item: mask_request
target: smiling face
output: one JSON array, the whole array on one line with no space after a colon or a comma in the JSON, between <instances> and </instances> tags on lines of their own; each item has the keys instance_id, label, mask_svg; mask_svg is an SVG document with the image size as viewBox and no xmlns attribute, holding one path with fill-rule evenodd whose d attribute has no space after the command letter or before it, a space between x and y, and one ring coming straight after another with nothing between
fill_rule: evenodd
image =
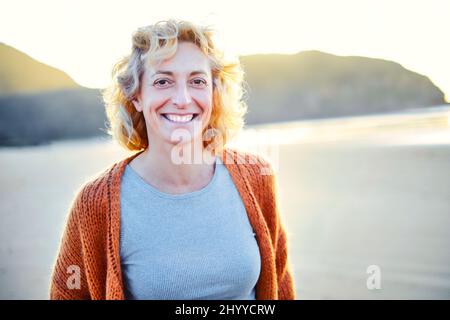
<instances>
[{"instance_id":1,"label":"smiling face","mask_svg":"<svg viewBox=\"0 0 450 320\"><path fill-rule=\"evenodd\" d=\"M155 65L147 66L142 77L139 96L133 103L137 111L142 112L146 122L149 144L173 144L178 143L179 135L174 134L174 130L185 132L190 139L183 141L188 142L194 139L202 139L202 133L209 123L211 115L213 102L213 86L211 70L207 56L193 43L186 42L180 42L174 56Z\"/></svg>"}]
</instances>

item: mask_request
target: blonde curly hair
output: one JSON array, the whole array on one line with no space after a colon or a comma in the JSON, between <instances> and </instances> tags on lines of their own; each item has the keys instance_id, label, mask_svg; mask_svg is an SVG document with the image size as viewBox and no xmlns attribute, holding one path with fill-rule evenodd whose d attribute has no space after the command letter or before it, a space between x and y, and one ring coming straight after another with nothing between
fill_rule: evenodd
<instances>
[{"instance_id":1,"label":"blonde curly hair","mask_svg":"<svg viewBox=\"0 0 450 320\"><path fill-rule=\"evenodd\" d=\"M244 125L244 116L247 111L247 106L243 99L246 92L244 88L244 74L239 61L227 61L222 53L213 42L214 32L209 26L200 26L193 23L181 20L170 19L137 29L132 36L132 49L130 54L120 59L114 66L112 72L112 84L102 92L109 126L106 131L126 149L131 151L146 149L149 145L144 115L136 110L132 102L138 95L141 85L141 80L147 63L160 61L172 57L176 52L178 42L187 41L196 44L209 59L213 81L213 102L210 122L203 132L207 130L210 137L203 141L203 146L208 147L216 153L220 151Z\"/></svg>"}]
</instances>

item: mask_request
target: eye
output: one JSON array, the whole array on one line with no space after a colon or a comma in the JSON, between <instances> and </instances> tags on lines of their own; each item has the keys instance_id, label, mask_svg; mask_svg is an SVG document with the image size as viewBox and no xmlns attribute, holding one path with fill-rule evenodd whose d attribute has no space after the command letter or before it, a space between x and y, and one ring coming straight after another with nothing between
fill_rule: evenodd
<instances>
[{"instance_id":1,"label":"eye","mask_svg":"<svg viewBox=\"0 0 450 320\"><path fill-rule=\"evenodd\" d=\"M198 78L196 80L195 78L192 82L197 86L206 86L207 84L207 83L204 79Z\"/></svg>"},{"instance_id":2,"label":"eye","mask_svg":"<svg viewBox=\"0 0 450 320\"><path fill-rule=\"evenodd\" d=\"M155 87L156 86L159 87L163 87L168 86L166 85L171 83L172 82L168 79L159 79L154 82Z\"/></svg>"}]
</instances>

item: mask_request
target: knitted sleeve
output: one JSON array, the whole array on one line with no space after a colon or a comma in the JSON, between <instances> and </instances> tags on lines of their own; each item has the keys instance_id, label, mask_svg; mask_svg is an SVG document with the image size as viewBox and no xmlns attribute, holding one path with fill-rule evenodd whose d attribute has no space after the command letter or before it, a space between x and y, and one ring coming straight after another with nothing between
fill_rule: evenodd
<instances>
[{"instance_id":1,"label":"knitted sleeve","mask_svg":"<svg viewBox=\"0 0 450 320\"><path fill-rule=\"evenodd\" d=\"M296 289L289 258L288 255L288 244L286 230L279 211L278 191L278 187L276 175L271 164L263 160L263 177L266 182L264 206L267 211L268 207L272 210L271 215L274 221L276 233L275 250L276 268L277 272L278 294L278 300L296 300Z\"/></svg>"},{"instance_id":2,"label":"knitted sleeve","mask_svg":"<svg viewBox=\"0 0 450 320\"><path fill-rule=\"evenodd\" d=\"M74 199L68 214L64 231L61 240L58 254L53 269L50 285L50 300L69 300L73 299L78 300L90 298L83 260L83 254L81 234L79 219L79 215L86 205L84 197L84 188L82 188Z\"/></svg>"},{"instance_id":3,"label":"knitted sleeve","mask_svg":"<svg viewBox=\"0 0 450 320\"><path fill-rule=\"evenodd\" d=\"M283 224L280 221L279 230L279 234L277 242L276 259L277 272L278 280L278 300L296 300L296 290L295 285L294 278L292 274L291 268L288 256L288 251L286 237L286 232Z\"/></svg>"}]
</instances>

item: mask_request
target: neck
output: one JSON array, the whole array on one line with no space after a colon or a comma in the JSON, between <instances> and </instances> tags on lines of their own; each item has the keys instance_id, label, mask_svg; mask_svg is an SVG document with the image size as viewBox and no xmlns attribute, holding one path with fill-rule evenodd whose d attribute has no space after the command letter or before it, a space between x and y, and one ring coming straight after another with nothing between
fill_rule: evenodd
<instances>
[{"instance_id":1,"label":"neck","mask_svg":"<svg viewBox=\"0 0 450 320\"><path fill-rule=\"evenodd\" d=\"M182 145L162 144L153 144L144 151L140 156L140 166L145 175L149 176L151 180L157 181L165 185L177 187L189 186L193 186L212 177L214 170L215 157L214 153L208 150L204 149L202 144L191 143L187 143Z\"/></svg>"}]
</instances>

